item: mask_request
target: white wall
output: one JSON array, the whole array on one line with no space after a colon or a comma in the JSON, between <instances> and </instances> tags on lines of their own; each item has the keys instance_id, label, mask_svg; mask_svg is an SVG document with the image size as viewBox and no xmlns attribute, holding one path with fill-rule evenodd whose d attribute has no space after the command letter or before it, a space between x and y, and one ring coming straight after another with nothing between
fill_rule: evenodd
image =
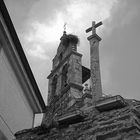
<instances>
[{"instance_id":1,"label":"white wall","mask_svg":"<svg viewBox=\"0 0 140 140\"><path fill-rule=\"evenodd\" d=\"M12 140L13 138L13 134L10 129L7 125L7 124L2 116L0 114L0 140L4 140L1 138L4 134L5 137L7 137L7 139Z\"/></svg>"},{"instance_id":2,"label":"white wall","mask_svg":"<svg viewBox=\"0 0 140 140\"><path fill-rule=\"evenodd\" d=\"M33 117L33 113L29 105L24 96L24 93L22 87L19 82L10 64L4 51L3 48L0 48L0 116L1 114L0 123L0 131L1 129L3 133L11 139L11 133L9 129L11 129L12 133L14 133L18 131L26 128L30 128L32 127ZM8 128L5 123L5 121L8 125ZM4 122L3 120L4 118Z\"/></svg>"}]
</instances>

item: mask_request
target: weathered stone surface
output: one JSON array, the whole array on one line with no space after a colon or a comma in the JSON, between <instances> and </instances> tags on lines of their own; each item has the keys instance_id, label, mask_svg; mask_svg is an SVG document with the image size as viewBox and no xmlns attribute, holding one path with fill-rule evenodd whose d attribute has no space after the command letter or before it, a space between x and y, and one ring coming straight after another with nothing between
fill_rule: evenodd
<instances>
[{"instance_id":1,"label":"weathered stone surface","mask_svg":"<svg viewBox=\"0 0 140 140\"><path fill-rule=\"evenodd\" d=\"M39 140L87 140L94 140L92 139L99 140L134 140L137 138L135 137L140 137L140 118L139 120L140 114L139 110L140 108L140 103L136 101L132 100L130 101L125 101L127 102L127 106L122 108L112 110L100 113L94 107L90 107L85 110L79 109L84 117L85 118L81 121L77 123L64 125L65 126L61 126L58 124L52 123L52 125L48 127L43 124L42 126L34 128L35 129L25 130L24 131L17 134L16 133L17 140L26 140L30 139Z\"/></svg>"}]
</instances>

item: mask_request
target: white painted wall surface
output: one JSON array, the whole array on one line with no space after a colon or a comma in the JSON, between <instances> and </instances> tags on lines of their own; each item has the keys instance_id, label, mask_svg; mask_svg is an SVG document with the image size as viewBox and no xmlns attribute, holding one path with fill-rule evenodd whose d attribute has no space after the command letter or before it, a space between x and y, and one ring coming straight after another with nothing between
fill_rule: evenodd
<instances>
[{"instance_id":1,"label":"white painted wall surface","mask_svg":"<svg viewBox=\"0 0 140 140\"><path fill-rule=\"evenodd\" d=\"M0 116L1 114L0 121L0 130L7 136L9 140L11 140L11 133L10 131L12 131L12 133L14 133L20 130L33 127L32 126L33 118L33 113L24 95L25 95L23 91L22 87L19 82L16 76L4 51L3 48L0 48ZM6 125L7 124L8 124L8 128ZM4 122L3 120L4 118ZM6 124L4 123L6 122ZM11 130L9 130L10 128Z\"/></svg>"}]
</instances>

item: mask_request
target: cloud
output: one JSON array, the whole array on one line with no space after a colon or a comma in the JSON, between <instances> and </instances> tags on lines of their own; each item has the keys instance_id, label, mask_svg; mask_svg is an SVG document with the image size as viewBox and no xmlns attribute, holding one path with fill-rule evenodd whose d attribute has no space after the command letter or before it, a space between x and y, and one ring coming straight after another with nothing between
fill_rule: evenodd
<instances>
[{"instance_id":1,"label":"cloud","mask_svg":"<svg viewBox=\"0 0 140 140\"><path fill-rule=\"evenodd\" d=\"M115 3L117 4L116 6L112 8L111 13L111 17L104 21L106 22L104 22L107 28L104 28L105 32L106 35L110 35L113 31L114 29L118 28L122 28L126 26L133 24L131 23L133 22L139 18L140 8L140 2L136 0L130 1L132 0L125 0L121 1L119 0Z\"/></svg>"},{"instance_id":2,"label":"cloud","mask_svg":"<svg viewBox=\"0 0 140 140\"><path fill-rule=\"evenodd\" d=\"M134 20L137 16L139 12L139 8L135 8L137 7L137 5L133 6L135 5L129 6L128 6L127 2L125 2L123 8L123 14L121 15L124 15L120 18L122 18L120 22L121 26L124 26L129 24L134 21Z\"/></svg>"},{"instance_id":3,"label":"cloud","mask_svg":"<svg viewBox=\"0 0 140 140\"><path fill-rule=\"evenodd\" d=\"M45 53L45 52L41 46L39 45L41 44L32 44L32 47L34 48L27 50L29 51L27 51L29 55L40 58L41 59L49 59L49 58Z\"/></svg>"},{"instance_id":4,"label":"cloud","mask_svg":"<svg viewBox=\"0 0 140 140\"><path fill-rule=\"evenodd\" d=\"M29 23L29 28L28 26L29 30L27 32L27 34L29 35L25 36L26 41L29 42L47 43L50 42L59 41L59 40L62 35L63 28L64 22L64 18L63 18L61 13L60 13L56 15L55 20L49 22L49 25L47 21L44 21L42 24L41 22L37 20L33 21L28 21Z\"/></svg>"},{"instance_id":5,"label":"cloud","mask_svg":"<svg viewBox=\"0 0 140 140\"><path fill-rule=\"evenodd\" d=\"M30 11L31 7L35 4L37 0L26 0L20 1L14 0L10 1L12 0L4 0L5 3L7 8L8 8L8 10L10 14L10 16L13 22L17 32L20 33L22 30L23 26L28 18L28 13L30 13Z\"/></svg>"},{"instance_id":6,"label":"cloud","mask_svg":"<svg viewBox=\"0 0 140 140\"><path fill-rule=\"evenodd\" d=\"M84 32L86 28L88 28L93 20L98 21L102 20L102 21L110 17L111 13L110 13L112 6L118 1L116 0L111 0L113 1L108 0L104 1L105 0L94 1L96 0L86 0L88 1L82 0L76 0L72 1L68 1L68 3L64 3L64 4L60 6L64 8L61 9L55 5L53 8L52 4L54 4L54 0L50 5L52 9L50 11L50 6L46 11L40 10L43 11L44 19L39 20L39 14L37 19L33 17L27 21L26 32L25 31L23 35L24 37L26 46L27 46L29 51L28 52L31 56L38 57L42 59L48 58L47 54L45 52L46 50L49 51L49 47L45 48L45 43L47 47L48 45L47 44L51 42L58 42L61 36L62 36L63 26L66 21L67 23L67 32L70 33L79 34L77 35L81 36L85 35ZM40 6L44 6L44 5L43 1L40 1L34 6L33 11ZM49 12L51 17L52 14L53 19L45 16L44 13L48 13ZM56 50L56 45L52 49ZM32 10L31 13L33 13Z\"/></svg>"},{"instance_id":7,"label":"cloud","mask_svg":"<svg viewBox=\"0 0 140 140\"><path fill-rule=\"evenodd\" d=\"M100 72L101 70L101 80L104 93L105 91L106 93L105 88L107 87L111 87L112 85L112 80L111 73L110 72L112 68L115 61L113 56L106 56L102 57Z\"/></svg>"}]
</instances>

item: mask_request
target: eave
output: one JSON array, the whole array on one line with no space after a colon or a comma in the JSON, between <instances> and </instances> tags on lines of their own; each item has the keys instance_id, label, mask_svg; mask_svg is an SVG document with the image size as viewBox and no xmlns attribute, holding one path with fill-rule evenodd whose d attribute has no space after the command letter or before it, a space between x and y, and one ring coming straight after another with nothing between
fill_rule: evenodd
<instances>
[{"instance_id":1,"label":"eave","mask_svg":"<svg viewBox=\"0 0 140 140\"><path fill-rule=\"evenodd\" d=\"M45 108L46 108L45 103L42 97L39 89L35 80L32 72L26 57L25 55L22 47L16 32L10 17L6 7L3 1L4 0L0 0L0 11L3 18L5 24L9 33L15 48L14 48L16 51L21 62L25 72L29 80L30 85L31 85L33 90L34 90L35 95L32 96L36 97L34 98L38 100L36 104L38 104L38 107L36 112L34 113L39 113L44 112ZM36 102L36 100L33 101Z\"/></svg>"}]
</instances>

